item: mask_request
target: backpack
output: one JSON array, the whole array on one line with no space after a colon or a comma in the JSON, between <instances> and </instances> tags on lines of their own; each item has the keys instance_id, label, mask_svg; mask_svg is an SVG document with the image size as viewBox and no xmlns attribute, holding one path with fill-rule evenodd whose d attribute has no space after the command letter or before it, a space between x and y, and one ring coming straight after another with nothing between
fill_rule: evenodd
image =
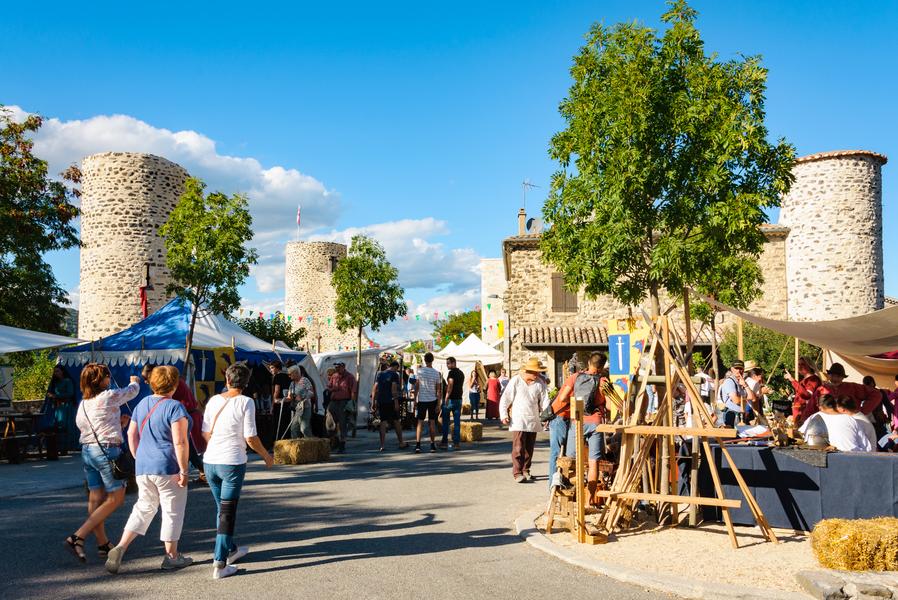
<instances>
[{"instance_id":1,"label":"backpack","mask_svg":"<svg viewBox=\"0 0 898 600\"><path fill-rule=\"evenodd\" d=\"M575 379L572 396L575 398L584 398L584 415L588 416L599 412L604 413L604 399L598 388L600 378L600 374L579 373Z\"/></svg>"}]
</instances>

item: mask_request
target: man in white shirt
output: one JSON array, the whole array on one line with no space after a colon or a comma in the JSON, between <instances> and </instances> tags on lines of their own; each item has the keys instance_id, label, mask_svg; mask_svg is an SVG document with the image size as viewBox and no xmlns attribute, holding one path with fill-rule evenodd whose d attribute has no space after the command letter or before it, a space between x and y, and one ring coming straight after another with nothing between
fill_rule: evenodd
<instances>
[{"instance_id":1,"label":"man in white shirt","mask_svg":"<svg viewBox=\"0 0 898 600\"><path fill-rule=\"evenodd\" d=\"M541 427L540 414L549 404L548 389L540 375L546 372L546 367L535 357L531 357L523 367L520 373L511 378L501 397L499 410L503 425L508 425L513 437L513 443L511 456L514 481L520 483L532 481L530 470L537 433Z\"/></svg>"},{"instance_id":2,"label":"man in white shirt","mask_svg":"<svg viewBox=\"0 0 898 600\"><path fill-rule=\"evenodd\" d=\"M439 408L438 399L441 395L441 385L442 379L440 373L432 367L434 356L429 352L424 355L425 366L418 368L414 394L417 419L416 440L415 453L421 453L421 438L424 421L428 421L431 441L431 452L436 452L435 438L436 432L436 416Z\"/></svg>"},{"instance_id":3,"label":"man in white shirt","mask_svg":"<svg viewBox=\"0 0 898 600\"><path fill-rule=\"evenodd\" d=\"M803 435L815 420L822 419L827 429L829 445L846 452L870 452L874 450L874 446L861 428L858 421L849 415L838 413L836 399L831 394L823 394L819 397L818 404L819 412L815 413L802 425L800 431Z\"/></svg>"},{"instance_id":4,"label":"man in white shirt","mask_svg":"<svg viewBox=\"0 0 898 600\"><path fill-rule=\"evenodd\" d=\"M844 396L837 398L836 403L838 412L849 416L856 420L863 433L867 436L871 443L871 451L875 451L878 439L873 425L870 421L867 416L862 413L858 410L857 403L854 398Z\"/></svg>"}]
</instances>

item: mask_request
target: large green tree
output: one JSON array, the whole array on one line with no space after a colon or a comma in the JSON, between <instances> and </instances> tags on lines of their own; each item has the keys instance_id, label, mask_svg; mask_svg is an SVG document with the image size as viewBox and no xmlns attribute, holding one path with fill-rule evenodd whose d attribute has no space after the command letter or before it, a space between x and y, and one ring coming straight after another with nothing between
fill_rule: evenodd
<instances>
[{"instance_id":1,"label":"large green tree","mask_svg":"<svg viewBox=\"0 0 898 600\"><path fill-rule=\"evenodd\" d=\"M230 314L239 306L240 298L238 289L248 277L250 268L257 260L257 252L246 245L253 238L252 221L246 197L238 194L231 196L218 192L205 194L205 183L191 177L185 184L185 191L160 232L164 239L167 263L173 282L167 286L167 292L191 303L192 309L186 345L184 367L187 373L194 330L198 315L208 313Z\"/></svg>"},{"instance_id":2,"label":"large green tree","mask_svg":"<svg viewBox=\"0 0 898 600\"><path fill-rule=\"evenodd\" d=\"M358 336L357 357L357 369L361 361L363 328L368 327L375 331L385 324L407 313L407 306L403 300L404 291L398 281L398 271L387 259L383 247L374 239L361 235L355 235L352 240L346 256L339 260L332 276L332 283L336 292L335 311L336 325L341 332L355 330Z\"/></svg>"},{"instance_id":3,"label":"large green tree","mask_svg":"<svg viewBox=\"0 0 898 600\"><path fill-rule=\"evenodd\" d=\"M265 341L281 341L295 349L307 333L305 327L294 327L292 322L288 323L283 317L282 313L277 312L273 319L253 318L244 318L236 320L236 324L253 335Z\"/></svg>"},{"instance_id":4,"label":"large green tree","mask_svg":"<svg viewBox=\"0 0 898 600\"><path fill-rule=\"evenodd\" d=\"M783 140L771 145L765 125L764 99L767 73L757 56L723 61L707 53L695 24L696 12L682 0L677 0L662 18L667 28L661 33L632 21L611 27L594 24L570 71L574 82L559 108L567 127L552 138L549 153L562 167L553 177L550 193L544 207L544 218L550 225L541 241L543 257L563 273L570 289L583 288L589 297L607 293L626 304L637 305L649 297L652 315L658 315L663 290L678 298L690 285L737 306L744 306L760 293L761 274L755 262L763 248L764 237L759 227L766 221L765 209L775 207L791 183L795 149Z\"/></svg>"},{"instance_id":5,"label":"large green tree","mask_svg":"<svg viewBox=\"0 0 898 600\"><path fill-rule=\"evenodd\" d=\"M49 178L47 162L34 155L32 137L41 127L42 117L30 114L21 122L14 121L10 112L0 106L0 224L0 324L64 334L65 306L69 303L66 292L58 283L50 266L44 260L44 253L76 247L79 241L72 223L79 211L73 203L78 193L64 182L80 183L80 172L73 166L61 175L62 181Z\"/></svg>"},{"instance_id":6,"label":"large green tree","mask_svg":"<svg viewBox=\"0 0 898 600\"><path fill-rule=\"evenodd\" d=\"M458 344L472 333L479 333L481 328L481 311L469 311L455 315L451 315L447 318L438 320L434 322L434 326L433 337L439 345L444 346L453 341Z\"/></svg>"}]
</instances>

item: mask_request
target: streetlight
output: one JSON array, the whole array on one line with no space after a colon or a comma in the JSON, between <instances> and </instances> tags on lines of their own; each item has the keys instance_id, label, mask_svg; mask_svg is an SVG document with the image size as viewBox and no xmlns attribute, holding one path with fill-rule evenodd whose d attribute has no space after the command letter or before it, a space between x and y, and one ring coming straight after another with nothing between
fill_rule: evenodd
<instances>
[{"instance_id":1,"label":"streetlight","mask_svg":"<svg viewBox=\"0 0 898 600\"><path fill-rule=\"evenodd\" d=\"M505 347L507 368L509 373L511 372L511 331L510 316L506 309L503 312L505 319L505 339L504 341ZM504 302L505 298L497 294L491 294L486 297L489 299L498 299L503 301L503 309L506 308Z\"/></svg>"}]
</instances>

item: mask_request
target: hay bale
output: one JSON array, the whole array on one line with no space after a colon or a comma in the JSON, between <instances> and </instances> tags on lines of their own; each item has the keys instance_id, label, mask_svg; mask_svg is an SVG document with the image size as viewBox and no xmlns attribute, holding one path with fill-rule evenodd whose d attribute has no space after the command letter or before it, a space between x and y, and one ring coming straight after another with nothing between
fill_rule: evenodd
<instances>
[{"instance_id":1,"label":"hay bale","mask_svg":"<svg viewBox=\"0 0 898 600\"><path fill-rule=\"evenodd\" d=\"M472 411L472 407L470 403L463 403L461 409L461 414L464 415L470 415Z\"/></svg>"},{"instance_id":2,"label":"hay bale","mask_svg":"<svg viewBox=\"0 0 898 600\"><path fill-rule=\"evenodd\" d=\"M460 437L462 442L473 442L482 440L483 434L483 427L481 423L473 421L462 421L461 426Z\"/></svg>"},{"instance_id":3,"label":"hay bale","mask_svg":"<svg viewBox=\"0 0 898 600\"><path fill-rule=\"evenodd\" d=\"M842 519L826 519L818 523L814 528L811 535L811 543L814 554L821 566L833 569L855 571L889 571L898 570L898 518L890 517L852 520Z\"/></svg>"},{"instance_id":4,"label":"hay bale","mask_svg":"<svg viewBox=\"0 0 898 600\"><path fill-rule=\"evenodd\" d=\"M300 438L302 439L279 440L275 442L274 459L275 464L307 464L325 461L329 460L330 455L329 440L320 438Z\"/></svg>"}]
</instances>

